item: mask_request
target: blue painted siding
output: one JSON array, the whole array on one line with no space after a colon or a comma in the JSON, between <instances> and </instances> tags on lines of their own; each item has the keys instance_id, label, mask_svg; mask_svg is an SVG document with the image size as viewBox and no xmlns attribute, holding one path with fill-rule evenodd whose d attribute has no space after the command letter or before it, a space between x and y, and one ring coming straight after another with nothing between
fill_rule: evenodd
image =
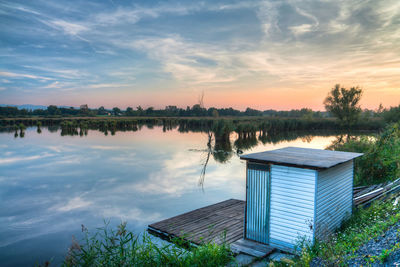
<instances>
[{"instance_id":1,"label":"blue painted siding","mask_svg":"<svg viewBox=\"0 0 400 267\"><path fill-rule=\"evenodd\" d=\"M247 184L246 197L247 201L246 206L246 238L263 243L268 244L269 240L269 206L270 178L268 165L254 164L248 164L247 175Z\"/></svg>"},{"instance_id":2,"label":"blue painted siding","mask_svg":"<svg viewBox=\"0 0 400 267\"><path fill-rule=\"evenodd\" d=\"M353 177L353 160L323 171L318 172L316 204L316 217L315 230L316 238L320 239L324 239L326 235L330 233L340 226L343 220L350 216L352 211L352 199Z\"/></svg>"},{"instance_id":3,"label":"blue painted siding","mask_svg":"<svg viewBox=\"0 0 400 267\"><path fill-rule=\"evenodd\" d=\"M317 172L314 170L291 167L271 165L271 183L270 206L270 245L285 250L292 250L296 244L299 237L304 237L310 240L313 240L313 223L314 219L316 180Z\"/></svg>"}]
</instances>

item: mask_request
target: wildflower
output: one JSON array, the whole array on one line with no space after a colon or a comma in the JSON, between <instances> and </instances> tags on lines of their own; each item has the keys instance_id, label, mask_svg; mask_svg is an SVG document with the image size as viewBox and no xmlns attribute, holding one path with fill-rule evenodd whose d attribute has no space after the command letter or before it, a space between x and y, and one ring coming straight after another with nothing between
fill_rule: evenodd
<instances>
[{"instance_id":1,"label":"wildflower","mask_svg":"<svg viewBox=\"0 0 400 267\"><path fill-rule=\"evenodd\" d=\"M72 243L70 249L72 251L76 250L79 251L81 250L81 247L75 237L76 236L72 236Z\"/></svg>"},{"instance_id":2,"label":"wildflower","mask_svg":"<svg viewBox=\"0 0 400 267\"><path fill-rule=\"evenodd\" d=\"M122 236L126 235L126 224L128 223L125 222L121 223L119 226L118 224L118 229L117 234L118 236Z\"/></svg>"}]
</instances>

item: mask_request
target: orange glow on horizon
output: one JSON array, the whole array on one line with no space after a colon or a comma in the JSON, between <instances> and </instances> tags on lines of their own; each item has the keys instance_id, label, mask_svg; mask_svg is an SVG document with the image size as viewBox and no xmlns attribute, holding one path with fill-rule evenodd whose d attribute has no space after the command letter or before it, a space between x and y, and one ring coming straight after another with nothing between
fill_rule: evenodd
<instances>
[{"instance_id":1,"label":"orange glow on horizon","mask_svg":"<svg viewBox=\"0 0 400 267\"><path fill-rule=\"evenodd\" d=\"M211 107L226 108L230 107L241 110L245 110L248 107L260 110L274 109L277 110L285 110L307 108L321 111L325 110L323 102L330 90L330 86L328 89L295 89L289 88L250 90L248 91L235 89L230 91L226 90L204 91L204 104L207 108ZM168 105L175 105L182 108L190 107L197 103L202 90L188 90L176 93L162 91L154 92L147 92L138 94L127 92L128 97L115 94L108 92L94 96L90 95L85 96L81 94L64 100L50 98L43 104L46 105L54 104L59 105L66 105L64 101L68 101L67 105L76 106L86 103L92 108L96 108L102 106L109 108L118 107L124 109L127 107L131 107L135 109L139 105L145 108L152 106L156 108L164 108ZM400 104L400 89L395 88L393 89L379 90L365 89L361 101L361 108L374 110L378 108L380 103L386 108Z\"/></svg>"}]
</instances>

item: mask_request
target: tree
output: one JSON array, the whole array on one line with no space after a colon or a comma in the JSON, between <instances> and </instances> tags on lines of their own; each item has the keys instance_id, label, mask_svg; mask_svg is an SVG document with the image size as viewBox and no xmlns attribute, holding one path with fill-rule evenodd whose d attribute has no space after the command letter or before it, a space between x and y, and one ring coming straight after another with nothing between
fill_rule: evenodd
<instances>
[{"instance_id":1,"label":"tree","mask_svg":"<svg viewBox=\"0 0 400 267\"><path fill-rule=\"evenodd\" d=\"M139 105L137 108L137 110L138 116L142 116L143 112L143 108Z\"/></svg>"},{"instance_id":2,"label":"tree","mask_svg":"<svg viewBox=\"0 0 400 267\"><path fill-rule=\"evenodd\" d=\"M59 115L61 113L59 109L58 110L57 106L53 105L51 105L47 107L47 111L49 115Z\"/></svg>"},{"instance_id":3,"label":"tree","mask_svg":"<svg viewBox=\"0 0 400 267\"><path fill-rule=\"evenodd\" d=\"M339 119L342 125L348 127L356 123L361 113L361 107L358 105L362 95L362 89L358 87L352 87L348 89L342 87L337 83L334 88L332 88L330 92L324 101L324 103L326 110Z\"/></svg>"},{"instance_id":4,"label":"tree","mask_svg":"<svg viewBox=\"0 0 400 267\"><path fill-rule=\"evenodd\" d=\"M217 110L215 109L213 109L212 112L212 116L215 117L219 117L219 114Z\"/></svg>"},{"instance_id":5,"label":"tree","mask_svg":"<svg viewBox=\"0 0 400 267\"><path fill-rule=\"evenodd\" d=\"M121 114L121 110L117 107L114 107L113 109L113 113L116 117L117 116Z\"/></svg>"},{"instance_id":6,"label":"tree","mask_svg":"<svg viewBox=\"0 0 400 267\"><path fill-rule=\"evenodd\" d=\"M146 115L152 115L154 112L154 107L150 107L146 109L145 112Z\"/></svg>"},{"instance_id":7,"label":"tree","mask_svg":"<svg viewBox=\"0 0 400 267\"><path fill-rule=\"evenodd\" d=\"M383 112L383 116L385 120L386 121L390 123L391 122L400 122L400 105L396 107L391 107L390 109L386 110Z\"/></svg>"},{"instance_id":8,"label":"tree","mask_svg":"<svg viewBox=\"0 0 400 267\"><path fill-rule=\"evenodd\" d=\"M98 110L98 115L106 115L107 113L107 112L104 107L105 106L101 106Z\"/></svg>"},{"instance_id":9,"label":"tree","mask_svg":"<svg viewBox=\"0 0 400 267\"><path fill-rule=\"evenodd\" d=\"M126 115L130 116L134 115L134 112L132 107L127 107L126 111Z\"/></svg>"}]
</instances>

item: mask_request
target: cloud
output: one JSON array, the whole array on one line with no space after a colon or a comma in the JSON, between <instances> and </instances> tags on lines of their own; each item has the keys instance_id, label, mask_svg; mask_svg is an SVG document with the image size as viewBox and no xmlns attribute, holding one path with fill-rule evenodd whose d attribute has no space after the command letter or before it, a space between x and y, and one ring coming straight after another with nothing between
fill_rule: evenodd
<instances>
[{"instance_id":1,"label":"cloud","mask_svg":"<svg viewBox=\"0 0 400 267\"><path fill-rule=\"evenodd\" d=\"M21 157L12 157L0 158L0 164L10 164L17 163L23 161L33 161L38 159L45 158L53 156L53 154L46 153L42 153L44 154L31 156Z\"/></svg>"},{"instance_id":2,"label":"cloud","mask_svg":"<svg viewBox=\"0 0 400 267\"><path fill-rule=\"evenodd\" d=\"M117 218L123 221L133 222L131 221L140 222L146 222L146 223L159 220L161 218L161 214L157 212L146 212L136 207L130 208L124 208L126 209L115 207L110 207L106 206L98 210L100 211L100 216L104 218Z\"/></svg>"},{"instance_id":3,"label":"cloud","mask_svg":"<svg viewBox=\"0 0 400 267\"><path fill-rule=\"evenodd\" d=\"M61 87L59 82L57 81L54 82L48 85L43 87L44 88L60 88Z\"/></svg>"},{"instance_id":4,"label":"cloud","mask_svg":"<svg viewBox=\"0 0 400 267\"><path fill-rule=\"evenodd\" d=\"M34 10L30 8L27 8L27 7L15 4L4 3L0 3L0 5L6 8L15 10L36 15L42 15L41 13ZM5 13L7 14L6 11Z\"/></svg>"},{"instance_id":5,"label":"cloud","mask_svg":"<svg viewBox=\"0 0 400 267\"><path fill-rule=\"evenodd\" d=\"M40 76L30 74L26 74L16 73L5 71L0 71L0 76L3 76L13 78L26 78L33 79L38 80L36 79L45 80L54 80L51 78Z\"/></svg>"},{"instance_id":6,"label":"cloud","mask_svg":"<svg viewBox=\"0 0 400 267\"><path fill-rule=\"evenodd\" d=\"M295 26L291 26L290 29L293 33L295 36L300 35L309 32L313 30L313 25L309 24L303 24L301 25Z\"/></svg>"},{"instance_id":7,"label":"cloud","mask_svg":"<svg viewBox=\"0 0 400 267\"><path fill-rule=\"evenodd\" d=\"M83 87L94 89L101 88L117 88L131 86L128 84L112 83L100 83L96 84L90 84Z\"/></svg>"},{"instance_id":8,"label":"cloud","mask_svg":"<svg viewBox=\"0 0 400 267\"><path fill-rule=\"evenodd\" d=\"M94 145L89 147L92 149L99 150L119 150L123 147L117 146L110 146L98 145Z\"/></svg>"},{"instance_id":9,"label":"cloud","mask_svg":"<svg viewBox=\"0 0 400 267\"><path fill-rule=\"evenodd\" d=\"M90 29L86 26L82 25L75 22L68 22L64 20L57 19L55 20L51 20L45 21L47 20L41 20L41 22L45 24L54 29L60 30L64 32L65 34L73 36L76 36L81 33L89 30Z\"/></svg>"},{"instance_id":10,"label":"cloud","mask_svg":"<svg viewBox=\"0 0 400 267\"><path fill-rule=\"evenodd\" d=\"M8 49L4 48L1 54L11 57L7 62L16 62L17 68L10 65L0 75L12 78L13 85L33 93L42 88L62 93L84 89L90 94L102 88L116 89L123 87L124 94L115 101L126 101L129 88L144 94L144 90L162 90L166 88L176 93L183 90L202 89L218 93L246 88L247 92L290 90L299 94L327 88L336 82L362 85L373 91L399 89L399 82L394 75L398 75L399 63L388 61L398 59L400 51L400 32L399 28L400 2L394 0L382 1L328 1L267 0L263 1L242 1L226 3L207 1L199 3L173 3L153 5L139 2L123 5L105 3L87 3L80 5L79 9L67 4L65 11L60 4L48 3L19 5L8 3L2 5L11 18L24 11L24 18L13 20L19 35L30 36L30 31L43 36L43 43L32 38L31 47L21 44ZM34 46L46 48L45 52L29 52ZM46 86L33 83L42 80L49 81ZM32 72L24 70L20 67L31 68ZM63 38L58 35L70 36L75 38ZM24 82L23 78L33 80ZM16 33L6 32L10 36ZM43 27L43 23L51 28Z\"/></svg>"},{"instance_id":11,"label":"cloud","mask_svg":"<svg viewBox=\"0 0 400 267\"><path fill-rule=\"evenodd\" d=\"M62 212L68 212L73 210L82 209L86 209L92 205L93 203L90 201L85 200L81 197L79 196L68 200L65 204L58 204L50 208L50 210L54 210Z\"/></svg>"},{"instance_id":12,"label":"cloud","mask_svg":"<svg viewBox=\"0 0 400 267\"><path fill-rule=\"evenodd\" d=\"M51 67L53 68L40 66L24 65L23 67L36 70L42 71L48 73L50 73L58 78L73 79L77 79L89 76L86 72L79 69L60 69L56 67ZM67 59L61 59L64 61Z\"/></svg>"},{"instance_id":13,"label":"cloud","mask_svg":"<svg viewBox=\"0 0 400 267\"><path fill-rule=\"evenodd\" d=\"M119 8L115 11L111 12L106 12L98 14L93 18L92 22L102 25L111 25L128 23L133 24L137 23L141 19L145 17L158 17L159 13L158 11L150 9L138 8L129 9L123 8Z\"/></svg>"},{"instance_id":14,"label":"cloud","mask_svg":"<svg viewBox=\"0 0 400 267\"><path fill-rule=\"evenodd\" d=\"M208 83L222 83L231 82L237 79L234 74L229 72L232 66L229 57L229 52L215 46L204 44L188 42L178 35L162 38L148 38L132 42L131 47L145 52L153 59L161 61L164 71L173 75L175 79L194 85ZM203 64L204 60L213 64L207 65Z\"/></svg>"}]
</instances>

